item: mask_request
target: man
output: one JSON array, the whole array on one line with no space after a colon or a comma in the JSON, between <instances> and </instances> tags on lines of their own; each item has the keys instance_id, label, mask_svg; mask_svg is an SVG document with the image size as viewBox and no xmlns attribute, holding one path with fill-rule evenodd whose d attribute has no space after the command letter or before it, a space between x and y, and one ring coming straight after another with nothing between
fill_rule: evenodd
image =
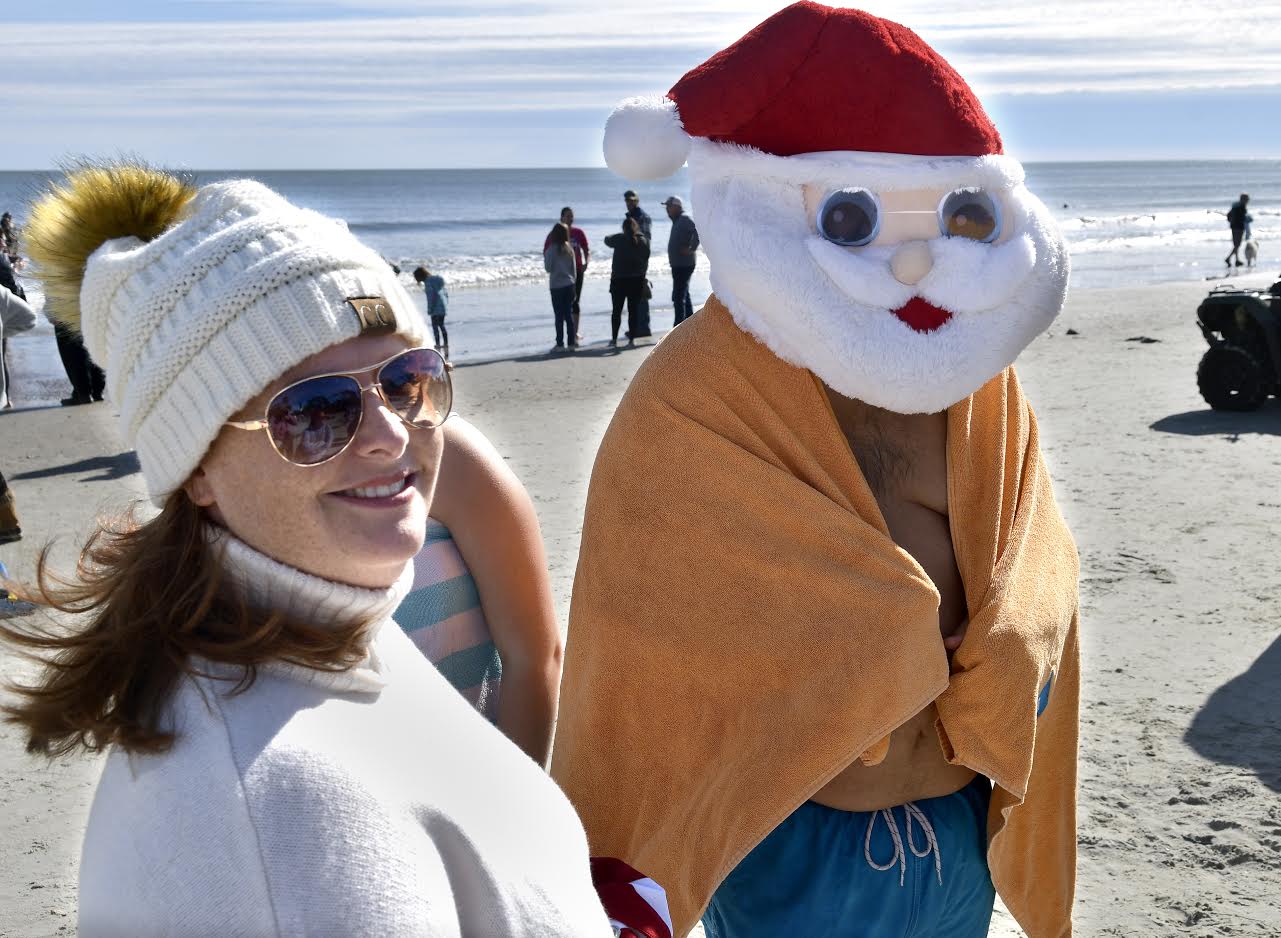
<instances>
[{"instance_id":1,"label":"man","mask_svg":"<svg viewBox=\"0 0 1281 938\"><path fill-rule=\"evenodd\" d=\"M574 327L577 338L581 340L580 320L581 316L580 307L581 294L586 270L590 259L590 250L587 236L581 228L574 226L574 214L571 207L567 206L560 211L560 223L566 226L570 233L570 244L575 258L576 272L574 299L572 311ZM544 255L551 242L550 233L545 239L543 249Z\"/></svg>"},{"instance_id":2,"label":"man","mask_svg":"<svg viewBox=\"0 0 1281 938\"><path fill-rule=\"evenodd\" d=\"M629 189L624 194L626 210L626 215L636 219L642 234L648 239L652 241L652 219L640 206L639 197L635 191Z\"/></svg>"},{"instance_id":3,"label":"man","mask_svg":"<svg viewBox=\"0 0 1281 938\"><path fill-rule=\"evenodd\" d=\"M1249 195L1243 192L1237 201L1233 203L1227 213L1227 219L1230 226L1233 247L1225 259L1225 265L1231 266L1235 257L1235 266L1242 267L1243 263L1238 254L1246 229L1251 219L1247 212L1247 208L1249 201Z\"/></svg>"},{"instance_id":4,"label":"man","mask_svg":"<svg viewBox=\"0 0 1281 938\"><path fill-rule=\"evenodd\" d=\"M672 195L663 203L672 222L668 245L668 253L673 279L672 297L674 310L674 327L693 315L693 306L689 292L689 284L696 265L697 250L699 243L698 234L693 220L683 212L683 202L678 196Z\"/></svg>"},{"instance_id":5,"label":"man","mask_svg":"<svg viewBox=\"0 0 1281 938\"><path fill-rule=\"evenodd\" d=\"M553 774L579 810L595 853L620 859L665 887L677 935L702 919L709 937L914 935L985 936L996 890L1030 938L1069 936L1075 874L1075 779L1079 682L1077 558L1039 450L1036 421L1009 363L1060 311L1069 271L1064 243L972 91L944 60L906 27L862 13L803 1L785 9L681 79L662 101L629 100L610 117L603 146L610 169L629 178L664 178L687 157L715 294L697 316L658 345L634 377L608 429L593 470L572 601Z\"/></svg>"},{"instance_id":6,"label":"man","mask_svg":"<svg viewBox=\"0 0 1281 938\"><path fill-rule=\"evenodd\" d=\"M640 206L639 197L635 191L629 189L624 194L626 216L634 219L646 241L652 244L652 218ZM649 313L650 288L646 279L645 288L638 296L636 304L636 330L629 330L629 339L651 335L651 327ZM647 275L647 262L646 270L642 271L642 276Z\"/></svg>"}]
</instances>

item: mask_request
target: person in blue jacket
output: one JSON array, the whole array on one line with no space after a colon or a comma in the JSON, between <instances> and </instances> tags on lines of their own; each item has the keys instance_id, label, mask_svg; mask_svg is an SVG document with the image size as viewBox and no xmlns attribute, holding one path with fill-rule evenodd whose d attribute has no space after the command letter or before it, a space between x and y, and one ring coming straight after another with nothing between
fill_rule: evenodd
<instances>
[{"instance_id":1,"label":"person in blue jacket","mask_svg":"<svg viewBox=\"0 0 1281 938\"><path fill-rule=\"evenodd\" d=\"M450 357L449 348L449 339L445 324L448 300L448 294L444 280L441 276L432 274L427 268L420 266L413 271L413 276L416 282L423 286L426 296L426 305L433 332L435 346L447 361Z\"/></svg>"}]
</instances>

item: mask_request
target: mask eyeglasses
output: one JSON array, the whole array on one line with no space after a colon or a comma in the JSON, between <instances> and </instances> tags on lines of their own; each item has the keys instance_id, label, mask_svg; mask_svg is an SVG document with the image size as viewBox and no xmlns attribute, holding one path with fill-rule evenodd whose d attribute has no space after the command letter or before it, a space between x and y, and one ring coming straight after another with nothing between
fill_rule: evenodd
<instances>
[{"instance_id":1,"label":"mask eyeglasses","mask_svg":"<svg viewBox=\"0 0 1281 938\"><path fill-rule=\"evenodd\" d=\"M860 247L871 243L879 235L883 218L888 215L937 214L940 235L946 237L962 237L985 243L995 241L1001 234L1002 220L998 201L982 188L966 187L953 190L943 197L935 211L923 210L884 210L878 197L865 188L852 187L833 191L827 195L818 211L817 226L819 233L827 240L845 247Z\"/></svg>"}]
</instances>

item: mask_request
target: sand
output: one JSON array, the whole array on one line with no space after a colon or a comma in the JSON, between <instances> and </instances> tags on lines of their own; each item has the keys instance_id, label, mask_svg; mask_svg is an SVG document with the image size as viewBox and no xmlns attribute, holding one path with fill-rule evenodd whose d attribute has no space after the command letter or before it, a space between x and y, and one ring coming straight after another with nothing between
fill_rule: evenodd
<instances>
[{"instance_id":1,"label":"sand","mask_svg":"<svg viewBox=\"0 0 1281 938\"><path fill-rule=\"evenodd\" d=\"M1197 393L1194 372L1205 345L1194 323L1201 284L1074 292L1060 321L1024 353L1019 370L1038 414L1058 497L1081 550L1084 665L1080 774L1080 863L1076 922L1080 935L1205 936L1277 935L1281 929L1281 652L1274 598L1281 587L1273 534L1281 513L1281 402L1244 416L1209 412ZM567 608L592 457L619 397L646 350L611 352L591 346L572 359L536 356L457 368L458 409L488 434L527 485L539 510L562 620ZM0 936L74 933L76 854L98 767L95 759L64 759L50 765L25 757L11 727L0 732ZM114 432L109 404L83 408L22 410L0 417L0 464L16 491L28 540L0 548L0 559L19 572L29 571L36 547L52 534L63 537L62 557L94 511L134 496L140 479ZM10 679L30 671L7 655L0 668ZM992 935L1020 934L999 912Z\"/></svg>"}]
</instances>

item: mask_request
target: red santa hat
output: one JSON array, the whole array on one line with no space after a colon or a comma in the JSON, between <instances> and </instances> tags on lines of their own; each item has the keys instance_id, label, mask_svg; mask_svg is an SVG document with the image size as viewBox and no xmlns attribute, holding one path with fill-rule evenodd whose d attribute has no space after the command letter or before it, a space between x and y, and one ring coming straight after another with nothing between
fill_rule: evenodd
<instances>
[{"instance_id":1,"label":"red santa hat","mask_svg":"<svg viewBox=\"0 0 1281 938\"><path fill-rule=\"evenodd\" d=\"M695 138L715 144L733 161L742 162L741 148L776 157L838 152L978 159L995 167L1005 163L1000 135L961 76L917 35L905 27L858 10L834 8L802 0L774 14L736 42L684 75L662 99L633 98L623 102L611 115L605 128L604 153L608 167L631 179L654 179L671 175L686 161ZM999 173L1008 178L1012 166Z\"/></svg>"}]
</instances>

